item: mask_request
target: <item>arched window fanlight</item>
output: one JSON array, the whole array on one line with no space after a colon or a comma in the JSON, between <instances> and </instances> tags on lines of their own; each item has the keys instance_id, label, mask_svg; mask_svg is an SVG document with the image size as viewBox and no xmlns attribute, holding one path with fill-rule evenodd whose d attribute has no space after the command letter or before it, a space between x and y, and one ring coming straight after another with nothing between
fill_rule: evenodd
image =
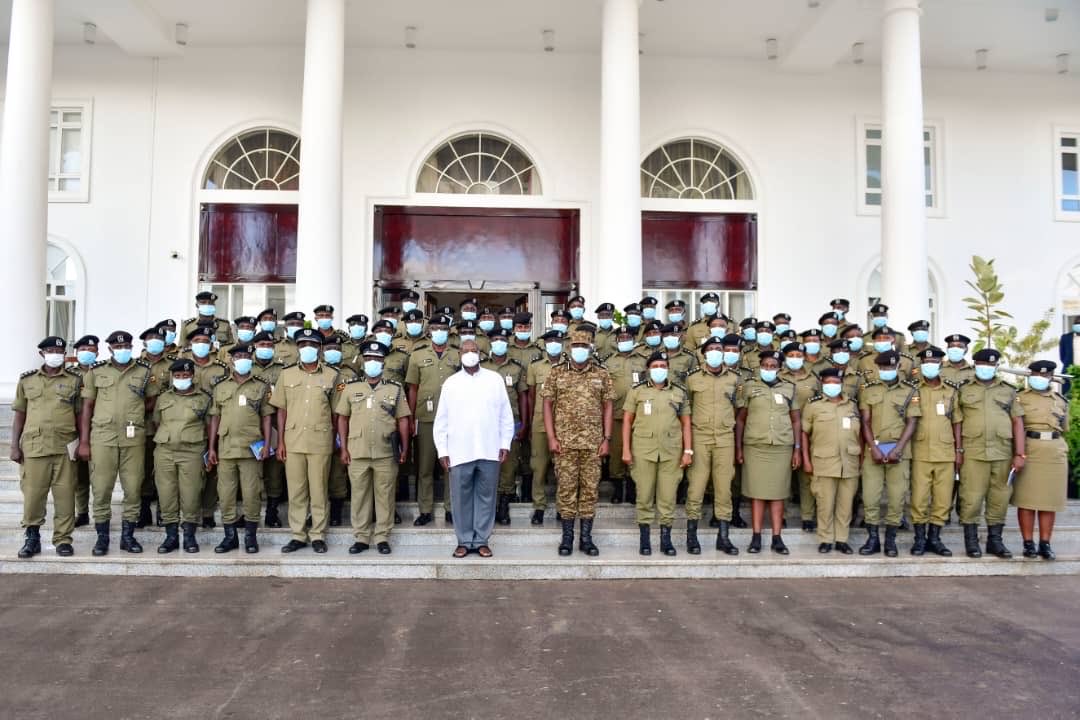
<instances>
[{"instance_id":1,"label":"arched window fanlight","mask_svg":"<svg viewBox=\"0 0 1080 720\"><path fill-rule=\"evenodd\" d=\"M258 128L241 133L228 140L215 154L208 167L202 187L209 190L249 190L294 191L299 189L299 177L300 137L284 131L270 128Z\"/></svg>"},{"instance_id":2,"label":"arched window fanlight","mask_svg":"<svg viewBox=\"0 0 1080 720\"><path fill-rule=\"evenodd\" d=\"M684 138L667 143L653 151L641 164L641 197L646 198L725 200L751 200L755 198L750 178L744 166L731 151L715 143L698 138Z\"/></svg>"},{"instance_id":3,"label":"arched window fanlight","mask_svg":"<svg viewBox=\"0 0 1080 720\"><path fill-rule=\"evenodd\" d=\"M488 195L541 195L540 177L530 157L519 147L507 139L489 133L478 132L459 135L447 141L428 156L418 174L416 192Z\"/></svg>"}]
</instances>

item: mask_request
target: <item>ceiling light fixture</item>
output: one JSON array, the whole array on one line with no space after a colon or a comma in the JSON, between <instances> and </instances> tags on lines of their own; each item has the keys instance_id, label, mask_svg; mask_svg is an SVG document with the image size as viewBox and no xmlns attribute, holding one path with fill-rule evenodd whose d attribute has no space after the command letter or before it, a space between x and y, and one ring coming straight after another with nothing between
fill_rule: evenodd
<instances>
[{"instance_id":1,"label":"ceiling light fixture","mask_svg":"<svg viewBox=\"0 0 1080 720\"><path fill-rule=\"evenodd\" d=\"M1069 53L1061 53L1056 56L1056 66L1058 74L1067 74L1069 71L1069 61L1070 57Z\"/></svg>"},{"instance_id":2,"label":"ceiling light fixture","mask_svg":"<svg viewBox=\"0 0 1080 720\"><path fill-rule=\"evenodd\" d=\"M183 46L187 46L189 37L189 26L185 23L177 23L175 26L175 32L174 36L176 44Z\"/></svg>"},{"instance_id":3,"label":"ceiling light fixture","mask_svg":"<svg viewBox=\"0 0 1080 720\"><path fill-rule=\"evenodd\" d=\"M87 22L83 24L83 39L86 44L93 45L96 43L96 39L97 25L91 22Z\"/></svg>"},{"instance_id":4,"label":"ceiling light fixture","mask_svg":"<svg viewBox=\"0 0 1080 720\"><path fill-rule=\"evenodd\" d=\"M1055 7L1050 8L1046 8L1044 17L1046 22L1050 23L1058 21L1059 16L1059 9Z\"/></svg>"},{"instance_id":5,"label":"ceiling light fixture","mask_svg":"<svg viewBox=\"0 0 1080 720\"><path fill-rule=\"evenodd\" d=\"M543 43L543 48L546 53L554 52L555 47L554 44L554 31L550 29L546 29L542 31Z\"/></svg>"},{"instance_id":6,"label":"ceiling light fixture","mask_svg":"<svg viewBox=\"0 0 1080 720\"><path fill-rule=\"evenodd\" d=\"M775 60L778 56L778 42L776 38L768 38L766 41L766 55L768 60Z\"/></svg>"},{"instance_id":7,"label":"ceiling light fixture","mask_svg":"<svg viewBox=\"0 0 1080 720\"><path fill-rule=\"evenodd\" d=\"M981 71L987 69L987 61L988 49L978 49L975 53L977 70Z\"/></svg>"},{"instance_id":8,"label":"ceiling light fixture","mask_svg":"<svg viewBox=\"0 0 1080 720\"><path fill-rule=\"evenodd\" d=\"M417 30L416 26L407 26L405 29L405 47L409 49L416 49L416 40Z\"/></svg>"},{"instance_id":9,"label":"ceiling light fixture","mask_svg":"<svg viewBox=\"0 0 1080 720\"><path fill-rule=\"evenodd\" d=\"M854 64L859 65L863 64L864 60L864 43L860 42L857 42L852 45L851 50L852 60Z\"/></svg>"}]
</instances>

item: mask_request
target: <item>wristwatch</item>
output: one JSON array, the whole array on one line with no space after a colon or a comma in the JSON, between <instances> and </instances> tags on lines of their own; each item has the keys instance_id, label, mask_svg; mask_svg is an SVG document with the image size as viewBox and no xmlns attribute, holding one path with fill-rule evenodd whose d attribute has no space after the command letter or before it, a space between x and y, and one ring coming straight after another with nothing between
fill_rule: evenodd
<instances>
[{"instance_id":1,"label":"wristwatch","mask_svg":"<svg viewBox=\"0 0 1080 720\"><path fill-rule=\"evenodd\" d=\"M690 449L684 449L683 454L685 454L693 456L694 454L694 450Z\"/></svg>"}]
</instances>

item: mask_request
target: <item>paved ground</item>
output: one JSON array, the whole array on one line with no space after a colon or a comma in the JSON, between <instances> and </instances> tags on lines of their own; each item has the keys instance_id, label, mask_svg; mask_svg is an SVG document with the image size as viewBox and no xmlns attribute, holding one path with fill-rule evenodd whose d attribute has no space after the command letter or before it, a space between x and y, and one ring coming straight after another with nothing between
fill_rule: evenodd
<instances>
[{"instance_id":1,"label":"paved ground","mask_svg":"<svg viewBox=\"0 0 1080 720\"><path fill-rule=\"evenodd\" d=\"M468 583L213 579L4 576L0 583L0 718L238 717L243 718L405 718L796 717L805 718L930 717L1077 717L1080 713L1080 611L1077 606L1080 577L852 580L794 580Z\"/></svg>"}]
</instances>

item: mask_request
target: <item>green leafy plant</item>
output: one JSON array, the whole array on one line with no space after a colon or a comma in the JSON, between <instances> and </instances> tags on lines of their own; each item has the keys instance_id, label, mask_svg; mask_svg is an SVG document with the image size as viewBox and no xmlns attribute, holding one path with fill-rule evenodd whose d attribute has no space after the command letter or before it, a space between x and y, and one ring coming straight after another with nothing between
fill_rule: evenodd
<instances>
[{"instance_id":1,"label":"green leafy plant","mask_svg":"<svg viewBox=\"0 0 1080 720\"><path fill-rule=\"evenodd\" d=\"M1057 338L1046 339L1046 333L1052 324L1055 308L1049 308L1031 327L1025 335L1020 336L1016 327L1012 326L1007 327L995 336L993 346L1001 351L1012 367L1025 368L1040 354L1057 347Z\"/></svg>"},{"instance_id":2,"label":"green leafy plant","mask_svg":"<svg viewBox=\"0 0 1080 720\"><path fill-rule=\"evenodd\" d=\"M986 260L978 256L973 256L969 268L975 277L974 281L969 280L965 283L977 294L962 299L974 316L965 319L974 324L976 350L988 347L997 347L994 342L996 336L1006 329L1001 320L1012 319L1011 315L997 307L1004 300L1004 289L994 268L994 259Z\"/></svg>"},{"instance_id":3,"label":"green leafy plant","mask_svg":"<svg viewBox=\"0 0 1080 720\"><path fill-rule=\"evenodd\" d=\"M1069 395L1069 429L1066 433L1065 437L1068 447L1068 457L1071 479L1074 485L1074 496L1080 494L1080 367L1071 364L1065 372L1073 378Z\"/></svg>"}]
</instances>

